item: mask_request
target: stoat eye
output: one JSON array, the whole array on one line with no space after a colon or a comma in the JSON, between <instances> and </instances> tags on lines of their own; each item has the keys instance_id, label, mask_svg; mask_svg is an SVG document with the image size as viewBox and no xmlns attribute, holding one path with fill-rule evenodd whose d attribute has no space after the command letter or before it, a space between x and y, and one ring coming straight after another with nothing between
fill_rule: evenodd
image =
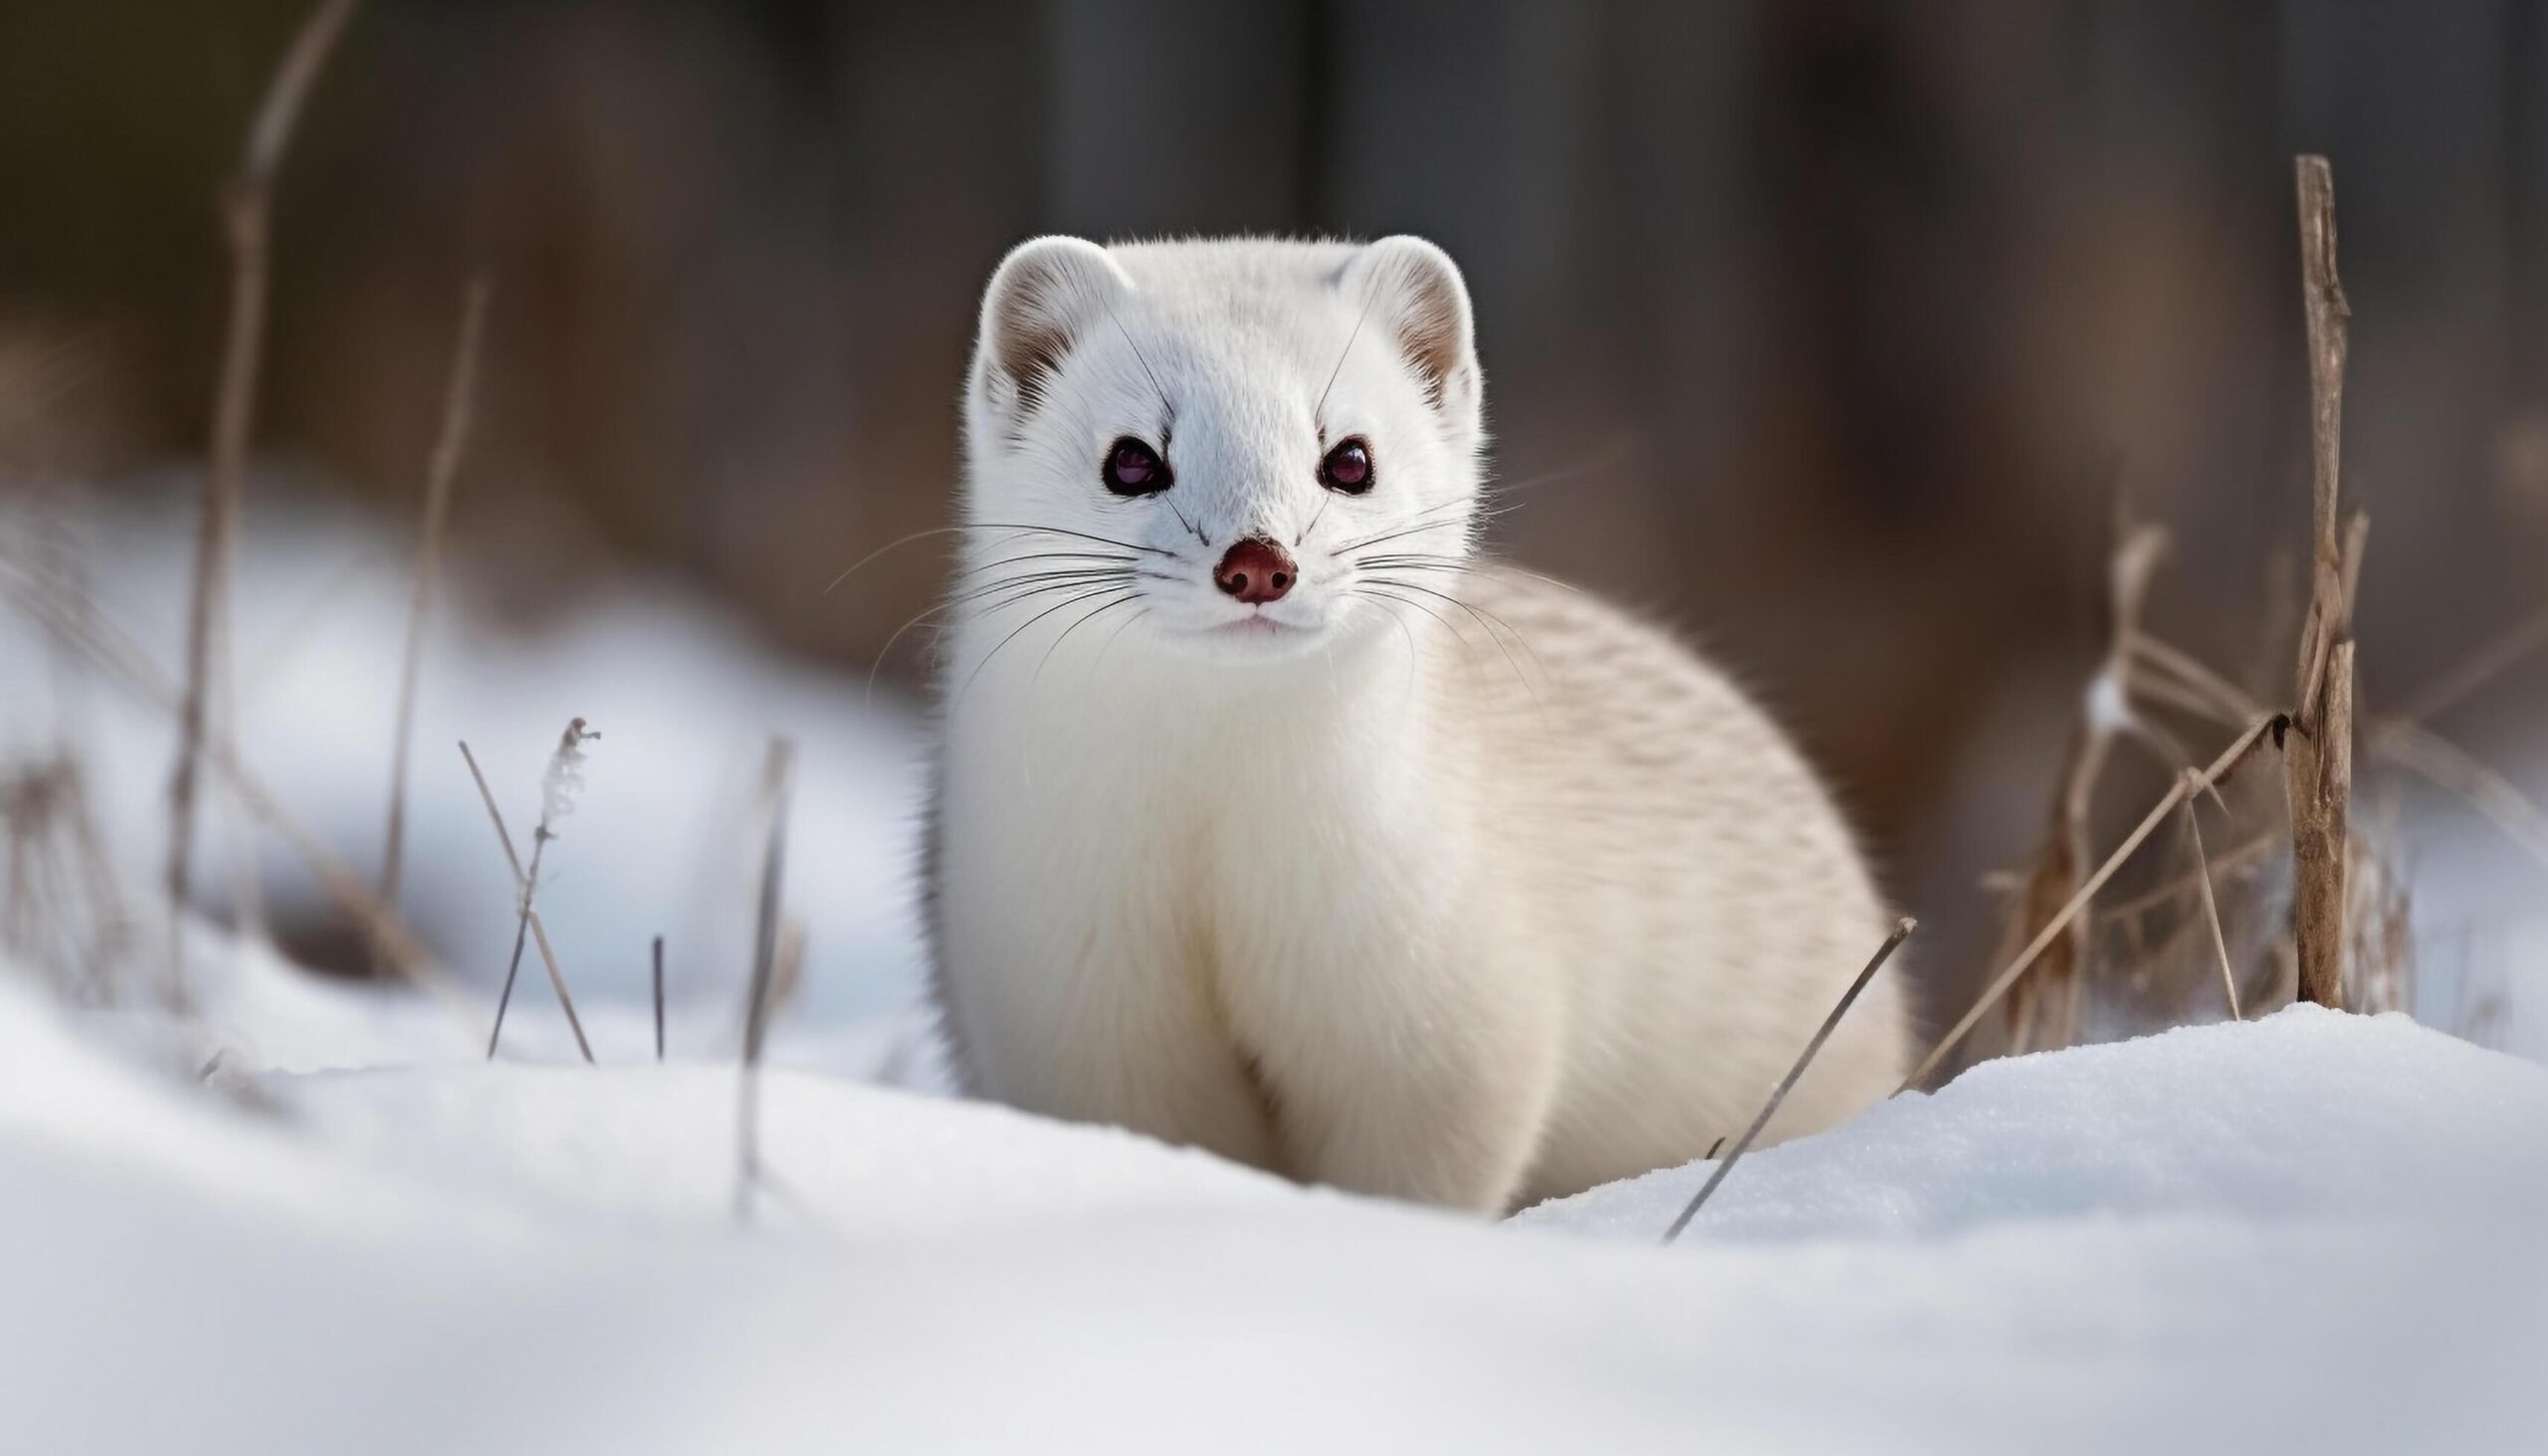
<instances>
[{"instance_id":1,"label":"stoat eye","mask_svg":"<svg viewBox=\"0 0 2548 1456\"><path fill-rule=\"evenodd\" d=\"M1172 485L1172 478L1166 465L1149 445L1132 437L1118 438L1110 447L1101 469L1102 480L1109 491L1121 496L1135 497L1158 493Z\"/></svg>"},{"instance_id":2,"label":"stoat eye","mask_svg":"<svg viewBox=\"0 0 2548 1456\"><path fill-rule=\"evenodd\" d=\"M1320 467L1320 482L1326 488L1347 495L1361 495L1370 490L1374 480L1374 468L1368 443L1357 436L1342 442L1327 454Z\"/></svg>"}]
</instances>

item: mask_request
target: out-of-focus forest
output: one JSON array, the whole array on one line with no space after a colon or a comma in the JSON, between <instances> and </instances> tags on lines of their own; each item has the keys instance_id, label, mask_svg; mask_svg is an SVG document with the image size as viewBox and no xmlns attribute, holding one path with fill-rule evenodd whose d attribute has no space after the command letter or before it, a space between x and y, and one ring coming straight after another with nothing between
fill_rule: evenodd
<instances>
[{"instance_id":1,"label":"out-of-focus forest","mask_svg":"<svg viewBox=\"0 0 2548 1456\"><path fill-rule=\"evenodd\" d=\"M2155 630L2272 692L2290 670L2268 627L2305 586L2308 439L2291 155L2333 159L2352 322L2346 487L2373 520L2358 627L2366 708L2405 694L2540 603L2548 548L2548 4L1886 2L1468 3L1445 0L1114 0L1026 5L761 0L375 0L314 97L277 201L275 333L256 451L311 485L410 518L466 279L494 284L478 430L456 503L454 550L488 561L526 625L632 562L679 572L804 654L861 668L940 585L938 553L894 552L830 595L824 583L875 547L949 519L960 376L979 284L1004 249L1029 234L1426 234L1461 260L1476 295L1510 552L1685 625L1778 707L1844 790L1900 899L1940 927L1920 951L1938 976L1978 971L1998 929L1977 877L2027 856L2095 654L2116 493L2174 536L2148 615ZM202 457L225 300L216 193L300 0L86 0L0 9L1 490L72 478L105 488ZM2540 694L2509 680L2453 726L2490 756L2530 753ZM916 685L925 659L905 651L884 673Z\"/></svg>"}]
</instances>

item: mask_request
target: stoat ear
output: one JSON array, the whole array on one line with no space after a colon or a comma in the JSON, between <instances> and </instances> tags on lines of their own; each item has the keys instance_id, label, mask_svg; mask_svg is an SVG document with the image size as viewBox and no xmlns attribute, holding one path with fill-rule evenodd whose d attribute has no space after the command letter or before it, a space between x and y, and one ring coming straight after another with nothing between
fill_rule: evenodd
<instances>
[{"instance_id":1,"label":"stoat ear","mask_svg":"<svg viewBox=\"0 0 2548 1456\"><path fill-rule=\"evenodd\" d=\"M1368 310L1366 328L1384 328L1436 407L1454 421L1475 426L1481 392L1469 295L1459 269L1442 249L1423 239L1399 234L1368 245L1345 271L1340 283L1350 298L1362 300Z\"/></svg>"},{"instance_id":2,"label":"stoat ear","mask_svg":"<svg viewBox=\"0 0 2548 1456\"><path fill-rule=\"evenodd\" d=\"M998 265L985 289L977 339L975 385L989 414L1010 432L1038 407L1061 360L1092 326L1096 326L1133 287L1129 278L1102 246L1071 236L1046 236L1019 245Z\"/></svg>"}]
</instances>

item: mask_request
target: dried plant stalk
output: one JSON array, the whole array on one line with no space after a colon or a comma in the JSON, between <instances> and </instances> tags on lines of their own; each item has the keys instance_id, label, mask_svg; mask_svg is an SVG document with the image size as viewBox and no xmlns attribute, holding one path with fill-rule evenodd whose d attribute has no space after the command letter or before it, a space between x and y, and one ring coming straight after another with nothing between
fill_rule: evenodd
<instances>
[{"instance_id":1,"label":"dried plant stalk","mask_svg":"<svg viewBox=\"0 0 2548 1456\"><path fill-rule=\"evenodd\" d=\"M2077 891L2089 858L2088 840L2090 808L2116 733L2130 727L2138 623L2152 576L2165 549L2166 533L2154 525L2132 525L2118 499L2115 547L2109 566L2104 655L2084 696L2044 834L2002 947L2003 959L2043 930ZM2076 1038L2082 1010L2090 927L2085 917L2073 917L2010 993L2008 1007L2009 1042L2012 1053L2070 1045Z\"/></svg>"},{"instance_id":2,"label":"dried plant stalk","mask_svg":"<svg viewBox=\"0 0 2548 1456\"><path fill-rule=\"evenodd\" d=\"M374 951L390 966L474 1023L476 1014L463 990L440 968L395 912L315 833L291 814L247 767L226 734L214 732L200 743L201 756L225 779L244 810L282 838L302 860L326 895L359 926ZM0 573L34 621L173 720L179 712L180 690L166 679L137 644L101 616L69 610L61 604L59 584L0 558Z\"/></svg>"},{"instance_id":3,"label":"dried plant stalk","mask_svg":"<svg viewBox=\"0 0 2548 1456\"><path fill-rule=\"evenodd\" d=\"M2284 743L2286 791L2294 851L2293 923L2300 998L2331 1007L2343 1006L2348 911L2346 888L2352 760L2354 659L2348 580L2359 568L2339 538L2340 448L2349 310L2338 275L2335 210L2330 167L2322 156L2301 156L2296 171L2312 411L2312 584L2296 675L2292 730Z\"/></svg>"},{"instance_id":4,"label":"dried plant stalk","mask_svg":"<svg viewBox=\"0 0 2548 1456\"><path fill-rule=\"evenodd\" d=\"M2490 640L2459 664L2427 685L2397 711L2396 717L2412 722L2425 723L2453 706L2548 645L2548 609L2543 609Z\"/></svg>"},{"instance_id":5,"label":"dried plant stalk","mask_svg":"<svg viewBox=\"0 0 2548 1456\"><path fill-rule=\"evenodd\" d=\"M2200 825L2200 797L2191 791L2185 796L2184 809L2195 861L2195 877L2205 918L2213 943L2230 1015L2233 1020L2243 1020L2236 984L2236 978L2224 932Z\"/></svg>"},{"instance_id":6,"label":"dried plant stalk","mask_svg":"<svg viewBox=\"0 0 2548 1456\"><path fill-rule=\"evenodd\" d=\"M473 421L476 372L488 299L488 284L481 278L472 280L465 294L452 370L447 386L439 431L428 466L414 574L414 587L402 659L394 726L390 786L379 887L382 900L395 906L402 869L407 774L423 638L430 612L449 501Z\"/></svg>"},{"instance_id":7,"label":"dried plant stalk","mask_svg":"<svg viewBox=\"0 0 2548 1456\"><path fill-rule=\"evenodd\" d=\"M213 706L225 699L214 678L227 672L225 643L229 581L243 490L246 454L254 419L268 314L270 214L273 189L305 103L359 0L320 0L302 25L260 104L249 133L240 171L225 191L223 218L231 266L230 302L214 408L214 427L203 514L198 529L180 703L178 755L170 786L170 831L165 878L169 906L172 994L182 1005L184 994L181 922L190 894L191 854L207 728Z\"/></svg>"},{"instance_id":8,"label":"dried plant stalk","mask_svg":"<svg viewBox=\"0 0 2548 1456\"><path fill-rule=\"evenodd\" d=\"M782 936L784 857L793 748L788 738L772 738L764 765L763 794L767 827L758 890L753 959L744 1008L741 1079L738 1107L738 1154L735 1211L738 1222L750 1220L753 1190L761 1178L757 1122L759 1069L774 986L795 976L802 946L801 933Z\"/></svg>"},{"instance_id":9,"label":"dried plant stalk","mask_svg":"<svg viewBox=\"0 0 2548 1456\"><path fill-rule=\"evenodd\" d=\"M1904 916L1852 981L1744 1133L1737 1139L1730 1153L1718 1165L1662 1236L1665 1245L1675 1241L1757 1139L1855 1000L1898 947L1916 928L1916 920ZM1710 1147L1708 1158L1715 1158L1716 1146Z\"/></svg>"},{"instance_id":10,"label":"dried plant stalk","mask_svg":"<svg viewBox=\"0 0 2548 1456\"><path fill-rule=\"evenodd\" d=\"M2214 787L2235 769L2268 729L2282 724L2280 719L2260 718L2246 728L2205 769L2179 779L2059 911L1992 981L1961 1018L1942 1037L1902 1084L1901 1091L1914 1089L1932 1073L2037 957L2174 809L2192 794Z\"/></svg>"},{"instance_id":11,"label":"dried plant stalk","mask_svg":"<svg viewBox=\"0 0 2548 1456\"><path fill-rule=\"evenodd\" d=\"M2400 719L2378 723L2371 735L2374 753L2422 777L2438 787L2462 799L2541 865L2548 866L2548 814L2532 802L2516 784L2488 764L2432 731Z\"/></svg>"},{"instance_id":12,"label":"dried plant stalk","mask_svg":"<svg viewBox=\"0 0 2548 1456\"><path fill-rule=\"evenodd\" d=\"M2380 840L2394 840L2395 818L2387 818L2378 837L2363 831L2358 815L2348 887L2353 898L2351 963L2354 976L2349 1006L2364 1013L2413 1012L2413 904L2406 878L2381 847Z\"/></svg>"},{"instance_id":13,"label":"dried plant stalk","mask_svg":"<svg viewBox=\"0 0 2548 1456\"><path fill-rule=\"evenodd\" d=\"M599 734L587 731L583 718L571 719L543 778L543 807L534 831L534 851L527 868L518 854L488 782L465 740L459 745L515 877L518 899L518 931L496 1011L486 1054L491 1061L496 1055L528 936L534 938L543 963L584 1062L595 1062L556 956L533 903L545 844L555 838L552 821L567 812L569 788L579 785L580 744Z\"/></svg>"}]
</instances>

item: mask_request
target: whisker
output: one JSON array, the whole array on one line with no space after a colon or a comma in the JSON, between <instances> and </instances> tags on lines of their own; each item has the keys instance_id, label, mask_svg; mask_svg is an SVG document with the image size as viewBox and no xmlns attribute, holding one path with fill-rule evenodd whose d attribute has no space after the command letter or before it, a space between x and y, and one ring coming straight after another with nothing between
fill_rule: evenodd
<instances>
[{"instance_id":1,"label":"whisker","mask_svg":"<svg viewBox=\"0 0 2548 1456\"><path fill-rule=\"evenodd\" d=\"M1422 602L1411 597L1396 595L1382 590L1376 586L1367 586L1360 589L1376 596L1407 605L1431 618L1443 627L1463 650L1473 656L1473 649L1451 621Z\"/></svg>"},{"instance_id":2,"label":"whisker","mask_svg":"<svg viewBox=\"0 0 2548 1456\"><path fill-rule=\"evenodd\" d=\"M1136 556L1111 552L1077 551L1044 551L1006 557L969 568L956 574L959 577L974 575L1004 566L1043 560L1067 560L1112 562L1126 564L1139 560Z\"/></svg>"},{"instance_id":3,"label":"whisker","mask_svg":"<svg viewBox=\"0 0 2548 1456\"><path fill-rule=\"evenodd\" d=\"M1468 523L1463 520L1433 521L1410 525L1340 544L1330 549L1331 556L1339 556L1409 535L1432 530L1462 528ZM1429 511L1421 515L1435 514Z\"/></svg>"},{"instance_id":4,"label":"whisker","mask_svg":"<svg viewBox=\"0 0 2548 1456\"><path fill-rule=\"evenodd\" d=\"M1052 572L994 582L950 597L931 608L932 612L951 612L960 608L978 606L983 612L994 612L1042 593L1084 585L1093 585L1129 580L1129 573L1118 570L1089 570L1084 572Z\"/></svg>"},{"instance_id":5,"label":"whisker","mask_svg":"<svg viewBox=\"0 0 2548 1456\"><path fill-rule=\"evenodd\" d=\"M1031 534L1048 534L1112 546L1137 553L1173 556L1177 553L1162 548L1067 528L1016 522L965 522L913 532L872 550L830 581L823 590L827 595L851 576L884 554L909 544L932 537L975 531L1007 531Z\"/></svg>"},{"instance_id":6,"label":"whisker","mask_svg":"<svg viewBox=\"0 0 2548 1456\"><path fill-rule=\"evenodd\" d=\"M824 588L824 594L829 594L858 571L878 558L903 546L925 539L969 528L961 525L930 528L905 535L872 550L834 577Z\"/></svg>"},{"instance_id":7,"label":"whisker","mask_svg":"<svg viewBox=\"0 0 2548 1456\"><path fill-rule=\"evenodd\" d=\"M1161 399L1166 415L1163 427L1163 434L1173 424L1174 406L1134 338L1122 323L1114 309L1110 307L1108 316L1133 352L1154 389Z\"/></svg>"},{"instance_id":8,"label":"whisker","mask_svg":"<svg viewBox=\"0 0 2548 1456\"><path fill-rule=\"evenodd\" d=\"M1068 637L1094 619L1115 608L1136 601L1144 594L1140 588L1131 588L1083 613L1054 636L1030 676L1029 685L1030 694L1040 681L1041 673Z\"/></svg>"},{"instance_id":9,"label":"whisker","mask_svg":"<svg viewBox=\"0 0 2548 1456\"><path fill-rule=\"evenodd\" d=\"M1473 494L1443 502L1418 513L1400 528L1341 543L1330 550L1331 555L1341 555L1404 536L1437 529L1465 527L1475 521L1490 520L1519 509L1513 506L1488 506L1479 503L1478 497ZM1476 507L1469 519L1450 520L1431 520L1427 519L1465 507Z\"/></svg>"},{"instance_id":10,"label":"whisker","mask_svg":"<svg viewBox=\"0 0 2548 1456\"><path fill-rule=\"evenodd\" d=\"M1147 618L1155 609L1153 605L1145 604L1141 610L1120 622L1108 636L1092 662L1092 672L1101 665L1117 639L1129 628Z\"/></svg>"},{"instance_id":11,"label":"whisker","mask_svg":"<svg viewBox=\"0 0 2548 1456\"><path fill-rule=\"evenodd\" d=\"M1322 501L1318 510L1308 523L1296 537L1294 544L1296 549L1301 547L1309 534L1313 532L1322 520L1328 508L1336 498L1334 492L1329 492Z\"/></svg>"},{"instance_id":12,"label":"whisker","mask_svg":"<svg viewBox=\"0 0 2548 1456\"><path fill-rule=\"evenodd\" d=\"M1401 615L1383 605L1380 611L1400 633L1407 650L1409 662L1408 686L1411 690L1413 676L1421 661L1420 653L1410 629ZM1405 600L1375 591L1352 589L1349 593L1377 603Z\"/></svg>"},{"instance_id":13,"label":"whisker","mask_svg":"<svg viewBox=\"0 0 2548 1456\"><path fill-rule=\"evenodd\" d=\"M950 703L952 707L960 701L990 662L1021 634L1054 613L1094 596L1106 594L1119 589L1111 584L1083 588L1075 595L1067 596L1061 601L1041 609L1003 637L975 665Z\"/></svg>"},{"instance_id":14,"label":"whisker","mask_svg":"<svg viewBox=\"0 0 2548 1456\"><path fill-rule=\"evenodd\" d=\"M871 664L865 691L866 700L872 702L876 683L895 646L906 634L930 619L970 604L986 596L1004 591L1013 593L1002 600L986 604L985 610L999 610L1046 594L1108 583L1108 578L1122 574L1116 571L1082 576L1071 573L1058 573L1066 578L1044 583L1021 583L1014 580L998 582L932 604L899 625L886 641Z\"/></svg>"},{"instance_id":15,"label":"whisker","mask_svg":"<svg viewBox=\"0 0 2548 1456\"><path fill-rule=\"evenodd\" d=\"M1003 612L1041 598L1088 588L1121 588L1127 583L1119 578L1089 578L1043 583L1020 588L997 599L976 604L950 604L955 605L976 605L983 616Z\"/></svg>"},{"instance_id":16,"label":"whisker","mask_svg":"<svg viewBox=\"0 0 2548 1456\"><path fill-rule=\"evenodd\" d=\"M1576 585L1499 557L1462 557L1402 552L1355 557L1351 563L1359 569L1400 569L1433 570L1474 575L1512 575L1524 577L1578 595L1584 594Z\"/></svg>"},{"instance_id":17,"label":"whisker","mask_svg":"<svg viewBox=\"0 0 2548 1456\"><path fill-rule=\"evenodd\" d=\"M1529 639L1503 617L1493 611L1459 598L1457 603L1474 617L1492 625L1491 629L1498 628L1529 657L1543 682L1550 681L1552 677L1545 662Z\"/></svg>"},{"instance_id":18,"label":"whisker","mask_svg":"<svg viewBox=\"0 0 2548 1456\"><path fill-rule=\"evenodd\" d=\"M1633 433L1625 433L1613 438L1612 442L1590 459L1571 466L1556 468L1533 476L1511 481L1493 480L1488 483L1488 491L1496 494L1525 491L1562 481L1591 476L1615 468L1637 452L1639 441Z\"/></svg>"},{"instance_id":19,"label":"whisker","mask_svg":"<svg viewBox=\"0 0 2548 1456\"><path fill-rule=\"evenodd\" d=\"M978 522L951 529L1006 529L1056 535L1113 546L1138 553L1175 557L1177 553L1163 548L1077 530L1043 525L1003 522Z\"/></svg>"},{"instance_id":20,"label":"whisker","mask_svg":"<svg viewBox=\"0 0 2548 1456\"><path fill-rule=\"evenodd\" d=\"M1400 603L1420 612L1442 627L1447 638L1459 652L1462 667L1473 681L1477 681L1480 671L1480 659L1473 643L1455 623L1417 598L1390 593L1376 587L1361 588L1387 600Z\"/></svg>"},{"instance_id":21,"label":"whisker","mask_svg":"<svg viewBox=\"0 0 2548 1456\"><path fill-rule=\"evenodd\" d=\"M1374 576L1373 580L1380 584L1435 597L1467 613L1486 633L1504 657L1516 678L1531 694L1539 705L1545 725L1545 704L1538 687L1522 669L1496 628L1500 627L1531 656L1542 677L1547 677L1546 667L1529 643L1510 624L1456 596L1398 578Z\"/></svg>"},{"instance_id":22,"label":"whisker","mask_svg":"<svg viewBox=\"0 0 2548 1456\"><path fill-rule=\"evenodd\" d=\"M1091 580L1113 577L1130 579L1134 572L1119 566L1055 568L1040 571L1016 573L985 583L979 583L948 597L946 605L957 605L998 592L1008 587L1052 581Z\"/></svg>"},{"instance_id":23,"label":"whisker","mask_svg":"<svg viewBox=\"0 0 2548 1456\"><path fill-rule=\"evenodd\" d=\"M1357 340L1380 293L1379 282L1376 278L1367 291L1366 302L1332 370L1331 374L1313 411L1313 419L1321 422L1323 444L1323 421L1325 405Z\"/></svg>"}]
</instances>

